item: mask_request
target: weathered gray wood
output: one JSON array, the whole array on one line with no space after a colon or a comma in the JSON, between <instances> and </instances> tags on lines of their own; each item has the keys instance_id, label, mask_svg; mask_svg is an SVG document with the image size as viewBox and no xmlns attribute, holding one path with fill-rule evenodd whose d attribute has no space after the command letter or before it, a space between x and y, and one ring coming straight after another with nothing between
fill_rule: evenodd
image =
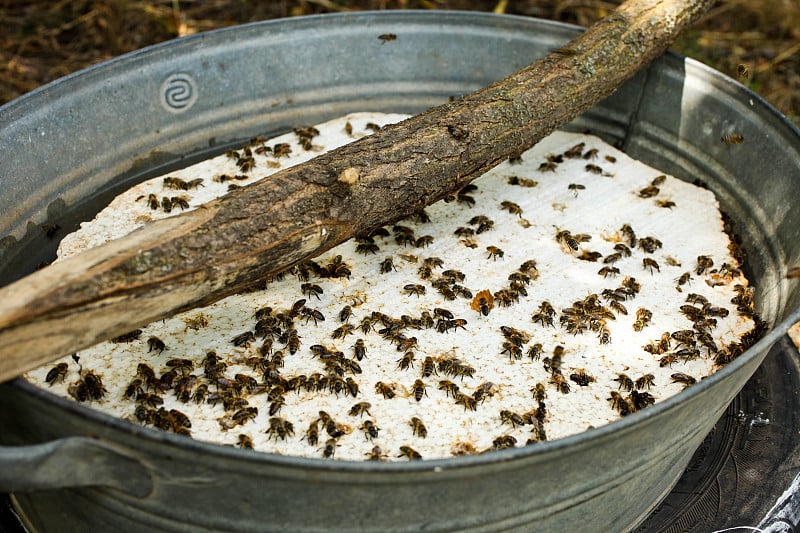
<instances>
[{"instance_id":1,"label":"weathered gray wood","mask_svg":"<svg viewBox=\"0 0 800 533\"><path fill-rule=\"evenodd\" d=\"M166 316L212 302L330 248L357 234L402 218L455 191L510 156L519 154L611 93L627 79L665 51L678 34L712 4L712 0L630 0L571 43L505 79L454 102L448 103L254 184L235 191L196 210L150 224L128 236L42 270L0 290L0 381L72 352Z\"/></svg>"}]
</instances>

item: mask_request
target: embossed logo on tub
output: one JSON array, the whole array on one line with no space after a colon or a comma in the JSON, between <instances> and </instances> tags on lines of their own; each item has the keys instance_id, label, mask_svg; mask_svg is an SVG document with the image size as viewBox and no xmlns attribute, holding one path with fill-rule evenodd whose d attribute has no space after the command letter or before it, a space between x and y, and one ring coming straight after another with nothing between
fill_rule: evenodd
<instances>
[{"instance_id":1,"label":"embossed logo on tub","mask_svg":"<svg viewBox=\"0 0 800 533\"><path fill-rule=\"evenodd\" d=\"M175 113L179 113L184 112L193 106L198 96L197 84L193 77L186 73L173 73L162 82L160 89L160 98L162 106L168 111Z\"/></svg>"}]
</instances>

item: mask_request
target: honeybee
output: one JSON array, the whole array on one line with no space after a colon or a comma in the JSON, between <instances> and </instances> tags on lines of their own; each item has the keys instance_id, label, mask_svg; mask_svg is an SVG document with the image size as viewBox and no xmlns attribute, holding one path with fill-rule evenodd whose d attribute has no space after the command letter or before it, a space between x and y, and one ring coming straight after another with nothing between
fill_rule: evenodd
<instances>
[{"instance_id":1,"label":"honeybee","mask_svg":"<svg viewBox=\"0 0 800 533\"><path fill-rule=\"evenodd\" d=\"M681 372L671 374L672 382L675 383L682 383L685 388L694 384L697 382L696 378L689 375Z\"/></svg>"},{"instance_id":2,"label":"honeybee","mask_svg":"<svg viewBox=\"0 0 800 533\"><path fill-rule=\"evenodd\" d=\"M582 142L575 145L563 153L564 157L575 159L581 157L584 146L585 148L585 143ZM571 53L567 55L574 55L576 54L575 50L567 49ZM559 51L563 54L565 50L564 48L554 50L554 52Z\"/></svg>"},{"instance_id":3,"label":"honeybee","mask_svg":"<svg viewBox=\"0 0 800 533\"><path fill-rule=\"evenodd\" d=\"M621 227L620 232L626 239L628 246L632 248L636 247L637 243L637 238L635 232L629 224L625 224Z\"/></svg>"},{"instance_id":4,"label":"honeybee","mask_svg":"<svg viewBox=\"0 0 800 533\"><path fill-rule=\"evenodd\" d=\"M575 183L570 183L568 186L568 190L572 191L575 198L576 197L578 196L579 191L587 189L584 185Z\"/></svg>"},{"instance_id":5,"label":"honeybee","mask_svg":"<svg viewBox=\"0 0 800 533\"><path fill-rule=\"evenodd\" d=\"M509 185L516 185L529 188L538 186L538 182L534 180L528 178L524 178L516 176L509 176L507 181Z\"/></svg>"},{"instance_id":6,"label":"honeybee","mask_svg":"<svg viewBox=\"0 0 800 533\"><path fill-rule=\"evenodd\" d=\"M489 230L493 228L494 222L490 219L483 215L479 215L474 217L469 220L469 224L478 226L475 231L476 234L480 234Z\"/></svg>"},{"instance_id":7,"label":"honeybee","mask_svg":"<svg viewBox=\"0 0 800 533\"><path fill-rule=\"evenodd\" d=\"M68 393L74 398L80 402L91 400L101 400L107 391L103 384L100 376L90 370L81 371L81 375L77 382L73 383L68 388Z\"/></svg>"},{"instance_id":8,"label":"honeybee","mask_svg":"<svg viewBox=\"0 0 800 533\"><path fill-rule=\"evenodd\" d=\"M617 410L621 416L627 416L631 411L631 406L628 402L628 400L624 398L616 391L611 391L608 399L612 404L612 408Z\"/></svg>"},{"instance_id":9,"label":"honeybee","mask_svg":"<svg viewBox=\"0 0 800 533\"><path fill-rule=\"evenodd\" d=\"M520 415L509 410L504 409L499 412L501 423L507 423L512 425L512 428L516 428L517 426L521 426L525 423L523 419Z\"/></svg>"},{"instance_id":10,"label":"honeybee","mask_svg":"<svg viewBox=\"0 0 800 533\"><path fill-rule=\"evenodd\" d=\"M705 255L701 255L697 257L697 264L695 270L696 275L702 275L705 271L711 268L714 264L713 259L709 256Z\"/></svg>"},{"instance_id":11,"label":"honeybee","mask_svg":"<svg viewBox=\"0 0 800 533\"><path fill-rule=\"evenodd\" d=\"M387 384L381 381L377 381L375 385L375 393L382 395L386 399L391 399L395 397L395 386L392 384Z\"/></svg>"},{"instance_id":12,"label":"honeybee","mask_svg":"<svg viewBox=\"0 0 800 533\"><path fill-rule=\"evenodd\" d=\"M594 377L586 373L585 369L581 368L575 370L570 376L570 380L582 387L587 386L591 383L595 381Z\"/></svg>"},{"instance_id":13,"label":"honeybee","mask_svg":"<svg viewBox=\"0 0 800 533\"><path fill-rule=\"evenodd\" d=\"M247 422L255 419L258 413L258 407L245 407L236 411L232 416L232 420L238 425L243 425Z\"/></svg>"},{"instance_id":14,"label":"honeybee","mask_svg":"<svg viewBox=\"0 0 800 533\"><path fill-rule=\"evenodd\" d=\"M542 343L536 343L531 345L528 349L527 354L529 358L533 361L538 361L540 358L543 350Z\"/></svg>"},{"instance_id":15,"label":"honeybee","mask_svg":"<svg viewBox=\"0 0 800 533\"><path fill-rule=\"evenodd\" d=\"M68 364L63 362L57 364L49 370L46 376L45 381L51 386L56 383L64 381L68 371Z\"/></svg>"},{"instance_id":16,"label":"honeybee","mask_svg":"<svg viewBox=\"0 0 800 533\"><path fill-rule=\"evenodd\" d=\"M403 292L409 295L414 295L418 296L423 295L427 292L425 286L418 284L406 284L403 288Z\"/></svg>"},{"instance_id":17,"label":"honeybee","mask_svg":"<svg viewBox=\"0 0 800 533\"><path fill-rule=\"evenodd\" d=\"M192 317L184 318L183 321L185 325L185 328L184 332L191 329L196 331L200 329L208 326L208 318L203 314L201 313Z\"/></svg>"},{"instance_id":18,"label":"honeybee","mask_svg":"<svg viewBox=\"0 0 800 533\"><path fill-rule=\"evenodd\" d=\"M641 392L634 389L631 393L630 398L630 402L633 406L635 410L640 410L646 408L646 407L655 403L655 399L652 395L647 392Z\"/></svg>"},{"instance_id":19,"label":"honeybee","mask_svg":"<svg viewBox=\"0 0 800 533\"><path fill-rule=\"evenodd\" d=\"M517 439L511 435L503 435L494 439L492 447L497 450L516 447Z\"/></svg>"},{"instance_id":20,"label":"honeybee","mask_svg":"<svg viewBox=\"0 0 800 533\"><path fill-rule=\"evenodd\" d=\"M567 394L570 392L571 388L565 377L559 372L551 373L550 383L555 385L556 389L563 394Z\"/></svg>"},{"instance_id":21,"label":"honeybee","mask_svg":"<svg viewBox=\"0 0 800 533\"><path fill-rule=\"evenodd\" d=\"M421 379L416 379L412 387L412 392L414 397L417 402L421 401L423 396L427 396L426 387L425 383Z\"/></svg>"},{"instance_id":22,"label":"honeybee","mask_svg":"<svg viewBox=\"0 0 800 533\"><path fill-rule=\"evenodd\" d=\"M132 342L139 339L142 333L142 329L135 329L116 337L110 339L111 342L118 343L127 343Z\"/></svg>"},{"instance_id":23,"label":"honeybee","mask_svg":"<svg viewBox=\"0 0 800 533\"><path fill-rule=\"evenodd\" d=\"M152 210L157 210L160 206L160 202L156 194L150 193L147 197L147 203L148 207Z\"/></svg>"},{"instance_id":24,"label":"honeybee","mask_svg":"<svg viewBox=\"0 0 800 533\"><path fill-rule=\"evenodd\" d=\"M597 165L592 164L588 164L584 167L587 172L594 174L610 177L614 175L611 174L605 171Z\"/></svg>"},{"instance_id":25,"label":"honeybee","mask_svg":"<svg viewBox=\"0 0 800 533\"><path fill-rule=\"evenodd\" d=\"M523 212L521 208L517 203L509 201L502 201L500 205L502 210L506 210L511 214L517 215L521 217L522 213Z\"/></svg>"},{"instance_id":26,"label":"honeybee","mask_svg":"<svg viewBox=\"0 0 800 533\"><path fill-rule=\"evenodd\" d=\"M721 136L721 141L727 145L735 145L742 144L745 138L741 135L736 133L732 133Z\"/></svg>"},{"instance_id":27,"label":"honeybee","mask_svg":"<svg viewBox=\"0 0 800 533\"><path fill-rule=\"evenodd\" d=\"M381 42L381 44L383 44L387 42L395 41L397 39L397 35L392 33L386 33L378 36L378 38Z\"/></svg>"},{"instance_id":28,"label":"honeybee","mask_svg":"<svg viewBox=\"0 0 800 533\"><path fill-rule=\"evenodd\" d=\"M371 407L371 403L367 402L360 402L353 405L349 411L348 415L355 416L361 416L365 413L372 415L369 411Z\"/></svg>"},{"instance_id":29,"label":"honeybee","mask_svg":"<svg viewBox=\"0 0 800 533\"><path fill-rule=\"evenodd\" d=\"M629 391L633 389L634 383L632 379L627 375L623 373L618 373L618 377L613 380L619 383L618 389L624 390L625 391Z\"/></svg>"},{"instance_id":30,"label":"honeybee","mask_svg":"<svg viewBox=\"0 0 800 533\"><path fill-rule=\"evenodd\" d=\"M660 268L657 262L651 258L645 257L642 261L643 267L645 270L649 269L652 275L654 269L660 272Z\"/></svg>"},{"instance_id":31,"label":"honeybee","mask_svg":"<svg viewBox=\"0 0 800 533\"><path fill-rule=\"evenodd\" d=\"M675 280L677 285L676 284L676 288L680 293L681 289L681 286L687 283L691 280L691 276L690 272L685 272Z\"/></svg>"},{"instance_id":32,"label":"honeybee","mask_svg":"<svg viewBox=\"0 0 800 533\"><path fill-rule=\"evenodd\" d=\"M336 438L329 438L326 442L323 451L323 458L333 458L335 454L336 448L338 446Z\"/></svg>"},{"instance_id":33,"label":"honeybee","mask_svg":"<svg viewBox=\"0 0 800 533\"><path fill-rule=\"evenodd\" d=\"M438 386L438 390L442 390L445 391L446 396L456 398L456 396L459 392L459 386L451 381L447 380L440 380Z\"/></svg>"},{"instance_id":34,"label":"honeybee","mask_svg":"<svg viewBox=\"0 0 800 533\"><path fill-rule=\"evenodd\" d=\"M648 373L638 378L635 383L635 387L638 389L649 389L656 384L654 383L655 377L652 373Z\"/></svg>"},{"instance_id":35,"label":"honeybee","mask_svg":"<svg viewBox=\"0 0 800 533\"><path fill-rule=\"evenodd\" d=\"M537 383L531 390L534 399L538 402L542 402L547 396L545 386L541 383Z\"/></svg>"},{"instance_id":36,"label":"honeybee","mask_svg":"<svg viewBox=\"0 0 800 533\"><path fill-rule=\"evenodd\" d=\"M409 422L409 424L412 430L412 435L417 436L421 438L427 438L427 429L421 419L417 417L412 417Z\"/></svg>"},{"instance_id":37,"label":"honeybee","mask_svg":"<svg viewBox=\"0 0 800 533\"><path fill-rule=\"evenodd\" d=\"M750 71L749 67L745 64L737 64L737 73L740 81L746 81L750 79Z\"/></svg>"},{"instance_id":38,"label":"honeybee","mask_svg":"<svg viewBox=\"0 0 800 533\"><path fill-rule=\"evenodd\" d=\"M272 438L285 440L287 436L294 436L294 428L292 423L285 419L280 417L273 417L269 419L269 427L266 433Z\"/></svg>"},{"instance_id":39,"label":"honeybee","mask_svg":"<svg viewBox=\"0 0 800 533\"><path fill-rule=\"evenodd\" d=\"M371 440L377 438L379 434L380 428L371 420L366 420L359 428L364 432L366 440Z\"/></svg>"},{"instance_id":40,"label":"honeybee","mask_svg":"<svg viewBox=\"0 0 800 533\"><path fill-rule=\"evenodd\" d=\"M192 395L192 400L196 403L201 403L205 401L208 393L208 384L202 383L196 387Z\"/></svg>"},{"instance_id":41,"label":"honeybee","mask_svg":"<svg viewBox=\"0 0 800 533\"><path fill-rule=\"evenodd\" d=\"M337 339L344 338L348 335L354 334L355 328L354 326L348 323L345 323L338 327L332 332L331 336L333 339Z\"/></svg>"},{"instance_id":42,"label":"honeybee","mask_svg":"<svg viewBox=\"0 0 800 533\"><path fill-rule=\"evenodd\" d=\"M464 405L464 410L477 411L477 401L471 396L460 392L456 392L454 397L456 405Z\"/></svg>"},{"instance_id":43,"label":"honeybee","mask_svg":"<svg viewBox=\"0 0 800 533\"><path fill-rule=\"evenodd\" d=\"M447 129L449 133L454 139L459 140L463 140L467 138L469 134L468 130L460 126L452 125L447 125Z\"/></svg>"},{"instance_id":44,"label":"honeybee","mask_svg":"<svg viewBox=\"0 0 800 533\"><path fill-rule=\"evenodd\" d=\"M662 248L662 242L654 237L646 237L638 240L639 247L647 253L654 253L656 249Z\"/></svg>"},{"instance_id":45,"label":"honeybee","mask_svg":"<svg viewBox=\"0 0 800 533\"><path fill-rule=\"evenodd\" d=\"M598 151L596 148L594 148L587 150L583 155L583 159L590 160L590 159L594 159L597 157Z\"/></svg>"},{"instance_id":46,"label":"honeybee","mask_svg":"<svg viewBox=\"0 0 800 533\"><path fill-rule=\"evenodd\" d=\"M389 456L385 453L384 453L380 446L374 446L370 452L365 453L368 461L382 461Z\"/></svg>"},{"instance_id":47,"label":"honeybee","mask_svg":"<svg viewBox=\"0 0 800 533\"><path fill-rule=\"evenodd\" d=\"M418 248L423 248L431 245L434 241L434 237L430 235L424 235L417 238L414 242L414 246Z\"/></svg>"},{"instance_id":48,"label":"honeybee","mask_svg":"<svg viewBox=\"0 0 800 533\"><path fill-rule=\"evenodd\" d=\"M499 258L504 258L504 251L498 247L493 245L485 247L488 253L488 259L496 260L499 256Z\"/></svg>"},{"instance_id":49,"label":"honeybee","mask_svg":"<svg viewBox=\"0 0 800 533\"><path fill-rule=\"evenodd\" d=\"M243 449L254 449L254 444L252 438L248 435L244 434L238 434L236 446Z\"/></svg>"},{"instance_id":50,"label":"honeybee","mask_svg":"<svg viewBox=\"0 0 800 533\"><path fill-rule=\"evenodd\" d=\"M421 460L422 458L421 454L409 446L400 446L400 454L396 457L405 457L411 460Z\"/></svg>"},{"instance_id":51,"label":"honeybee","mask_svg":"<svg viewBox=\"0 0 800 533\"><path fill-rule=\"evenodd\" d=\"M666 200L656 200L656 205L661 208L671 209L677 205L674 201Z\"/></svg>"},{"instance_id":52,"label":"honeybee","mask_svg":"<svg viewBox=\"0 0 800 533\"><path fill-rule=\"evenodd\" d=\"M413 363L415 358L415 352L409 351L404 354L402 358L397 361L398 365L398 369L406 370L410 367L413 367Z\"/></svg>"},{"instance_id":53,"label":"honeybee","mask_svg":"<svg viewBox=\"0 0 800 533\"><path fill-rule=\"evenodd\" d=\"M663 368L664 367L669 366L671 367L673 363L677 362L677 357L673 354L669 354L665 355L659 359L659 366Z\"/></svg>"}]
</instances>

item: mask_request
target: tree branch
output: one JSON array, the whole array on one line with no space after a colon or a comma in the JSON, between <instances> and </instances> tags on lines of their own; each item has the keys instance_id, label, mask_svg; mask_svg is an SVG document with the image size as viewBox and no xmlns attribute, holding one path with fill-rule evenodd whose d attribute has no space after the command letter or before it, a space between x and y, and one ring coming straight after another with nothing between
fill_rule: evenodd
<instances>
[{"instance_id":1,"label":"tree branch","mask_svg":"<svg viewBox=\"0 0 800 533\"><path fill-rule=\"evenodd\" d=\"M190 212L149 224L123 238L53 265L0 290L0 382L59 357L175 313L208 304L337 245L352 236L403 218L454 192L510 156L518 155L616 90L627 79L664 52L679 33L711 5L713 0L630 0L572 42L506 78L465 97L433 109L241 189Z\"/></svg>"}]
</instances>

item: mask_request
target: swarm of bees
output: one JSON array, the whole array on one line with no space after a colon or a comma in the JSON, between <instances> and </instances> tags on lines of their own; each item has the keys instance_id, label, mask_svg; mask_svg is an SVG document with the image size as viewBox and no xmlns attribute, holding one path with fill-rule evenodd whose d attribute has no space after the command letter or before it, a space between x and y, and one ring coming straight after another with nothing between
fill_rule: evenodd
<instances>
[{"instance_id":1,"label":"swarm of bees","mask_svg":"<svg viewBox=\"0 0 800 533\"><path fill-rule=\"evenodd\" d=\"M664 225L642 224L632 211L612 226L598 229L593 212L571 211L591 198L598 185L623 182L614 165L622 155L593 139L566 135L559 148L514 160L515 166L498 167L493 176L463 187L440 203L357 238L260 283L256 289L232 296L235 321L213 306L120 335L99 350L115 350L112 359L136 361L125 374L110 369L89 350L41 371L44 385L94 407L112 410L140 425L243 448L332 459L399 461L479 453L539 443L583 428L567 428L576 405L594 400L589 416L595 425L640 411L697 382L710 371L735 359L764 334L767 325L758 318L755 293L742 276L737 258L714 249L683 253L668 230L683 214L674 181L654 172L624 187L624 206L642 205L666 218ZM256 138L221 157L227 167L210 175L195 170L158 179L134 205L154 216L203 203L195 199L211 190L252 179L326 142L331 126L301 126L279 139ZM335 128L349 136L379 130L379 124L352 116ZM564 208L546 214L536 194L555 195ZM451 125L449 135L457 142L470 141L469 133ZM726 335L735 320L750 321L737 337ZM624 363L617 357L630 350L647 363ZM520 225L524 213L532 219Z\"/></svg>"}]
</instances>

